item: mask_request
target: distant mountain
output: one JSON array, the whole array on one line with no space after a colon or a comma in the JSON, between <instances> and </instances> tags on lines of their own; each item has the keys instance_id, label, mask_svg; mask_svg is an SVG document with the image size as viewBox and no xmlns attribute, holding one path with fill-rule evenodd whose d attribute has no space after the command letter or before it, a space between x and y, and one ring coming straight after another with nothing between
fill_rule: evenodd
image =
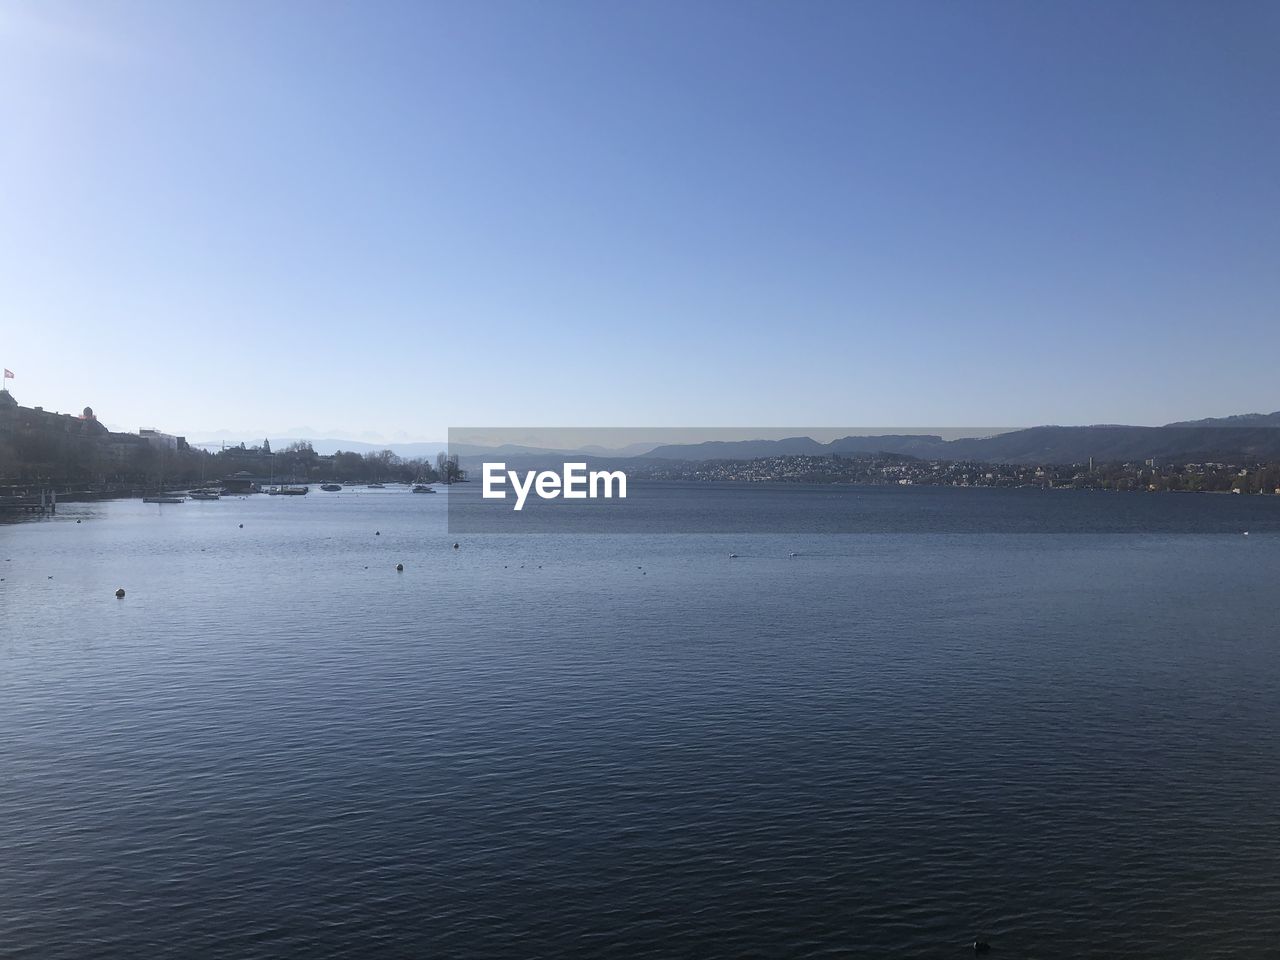
<instances>
[{"instance_id":1,"label":"distant mountain","mask_svg":"<svg viewBox=\"0 0 1280 960\"><path fill-rule=\"evenodd\" d=\"M589 455L615 458L636 456L653 448L653 443L634 443L618 449L590 446L575 450L567 450L507 444L492 447L470 444L454 444L451 448L447 441L436 441L401 443L382 443L335 438L314 439L303 436L267 437L273 450L280 451L294 443L309 442L319 455L329 455L339 451L362 453L375 452L389 449L398 456L406 459L425 458L434 459L437 453L447 450L463 459L479 462L496 458L540 458ZM243 443L250 447L262 444L262 438L237 438L193 442L191 446L213 451Z\"/></svg>"},{"instance_id":2,"label":"distant mountain","mask_svg":"<svg viewBox=\"0 0 1280 960\"><path fill-rule=\"evenodd\" d=\"M338 451L362 453L373 452L389 449L402 458L411 459L423 457L434 458L437 453L447 448L447 443L443 441L398 443L380 443L332 438L312 438L294 436L267 438L273 450L282 450L291 444L299 442L309 442L319 455L329 455ZM194 447L214 451L221 449L224 444L228 447L238 445L242 440L238 437L235 441L211 440L190 443ZM242 439L246 446L261 445L263 437Z\"/></svg>"},{"instance_id":3,"label":"distant mountain","mask_svg":"<svg viewBox=\"0 0 1280 960\"><path fill-rule=\"evenodd\" d=\"M596 456L613 457L631 457L644 455L654 449L658 445L652 442L635 442L616 449L593 445L580 447L579 452Z\"/></svg>"},{"instance_id":4,"label":"distant mountain","mask_svg":"<svg viewBox=\"0 0 1280 960\"><path fill-rule=\"evenodd\" d=\"M806 436L773 440L711 441L693 444L662 445L654 448L647 453L646 458L694 460L733 459L754 459L762 457L789 455L821 455L831 453L829 447Z\"/></svg>"},{"instance_id":5,"label":"distant mountain","mask_svg":"<svg viewBox=\"0 0 1280 960\"><path fill-rule=\"evenodd\" d=\"M1186 426L1150 427L1115 425L1095 426L1044 426L1006 432L989 437L944 440L937 436L901 435L846 437L823 444L804 436L775 441L766 440L662 446L645 457L678 460L751 459L774 456L891 453L929 459L1017 464L1061 464L1084 463L1093 458L1096 463L1140 461L1153 458L1166 462L1236 461L1247 458L1280 459L1280 422L1274 426L1241 425L1239 429L1225 430L1218 426Z\"/></svg>"},{"instance_id":6,"label":"distant mountain","mask_svg":"<svg viewBox=\"0 0 1280 960\"><path fill-rule=\"evenodd\" d=\"M752 459L775 456L828 456L834 454L877 453L904 453L921 456L929 456L933 450L944 448L947 442L937 435L877 435L873 436L850 436L823 443L804 436L772 440L712 441L694 444L663 445L648 451L645 458L695 460L732 459Z\"/></svg>"},{"instance_id":7,"label":"distant mountain","mask_svg":"<svg viewBox=\"0 0 1280 960\"><path fill-rule=\"evenodd\" d=\"M1280 429L1259 427L1224 430L1215 427L1045 426L1016 431L978 440L958 440L947 444L948 453L935 456L995 463L1026 464L1066 464L1087 462L1091 457L1096 463L1141 461L1153 458L1163 462L1236 461L1249 458L1280 459Z\"/></svg>"},{"instance_id":8,"label":"distant mountain","mask_svg":"<svg viewBox=\"0 0 1280 960\"><path fill-rule=\"evenodd\" d=\"M454 443L448 447L450 453L464 459L478 457L492 460L496 457L516 458L525 457L593 457L628 458L645 453L653 448L653 443L633 443L620 448L608 448L597 445L590 445L574 448L552 447L538 447L508 443L496 446L460 443Z\"/></svg>"},{"instance_id":9,"label":"distant mountain","mask_svg":"<svg viewBox=\"0 0 1280 960\"><path fill-rule=\"evenodd\" d=\"M1166 426L1174 427L1280 427L1280 410L1269 414L1254 413L1235 415L1219 418L1208 418L1199 420L1171 423Z\"/></svg>"}]
</instances>

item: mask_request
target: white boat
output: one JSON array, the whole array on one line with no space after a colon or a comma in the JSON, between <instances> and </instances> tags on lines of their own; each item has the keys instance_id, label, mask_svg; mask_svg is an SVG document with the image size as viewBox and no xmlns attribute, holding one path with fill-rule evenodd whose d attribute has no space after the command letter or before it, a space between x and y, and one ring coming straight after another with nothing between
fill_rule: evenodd
<instances>
[{"instance_id":1,"label":"white boat","mask_svg":"<svg viewBox=\"0 0 1280 960\"><path fill-rule=\"evenodd\" d=\"M270 487L266 491L267 495L276 496L300 496L309 493L309 487L305 486L297 486L279 485Z\"/></svg>"}]
</instances>

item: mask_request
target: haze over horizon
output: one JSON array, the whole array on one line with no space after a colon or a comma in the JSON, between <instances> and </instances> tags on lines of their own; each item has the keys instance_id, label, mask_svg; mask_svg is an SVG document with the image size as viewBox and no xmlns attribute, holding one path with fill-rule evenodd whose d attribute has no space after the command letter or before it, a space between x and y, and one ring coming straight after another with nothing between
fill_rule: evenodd
<instances>
[{"instance_id":1,"label":"haze over horizon","mask_svg":"<svg viewBox=\"0 0 1280 960\"><path fill-rule=\"evenodd\" d=\"M105 422L129 431L151 425L192 438L286 436L303 423L320 435L378 442L440 441L454 423L691 424L885 423L1149 424L1274 409L1280 279L1280 62L1276 5L931 3L454 4L0 3L0 200L0 363L18 375L9 385L20 402L73 412L90 403Z\"/></svg>"}]
</instances>

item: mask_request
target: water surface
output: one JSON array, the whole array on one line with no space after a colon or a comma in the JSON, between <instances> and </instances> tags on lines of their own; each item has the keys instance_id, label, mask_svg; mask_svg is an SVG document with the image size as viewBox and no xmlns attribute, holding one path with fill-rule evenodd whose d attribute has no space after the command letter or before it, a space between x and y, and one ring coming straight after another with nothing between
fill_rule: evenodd
<instances>
[{"instance_id":1,"label":"water surface","mask_svg":"<svg viewBox=\"0 0 1280 960\"><path fill-rule=\"evenodd\" d=\"M990 533L954 519L1005 491L940 491L953 531L805 535L451 536L444 527L446 497L354 490L164 506L128 502L62 506L56 520L0 526L0 941L9 957L672 957L955 956L978 934L1008 957L1274 957L1280 925L1280 714L1276 713L1280 498L1162 497L1172 511L1203 511L1200 521L1101 534ZM922 500L890 490L875 509L920 510ZM759 511L777 510L786 491L758 490Z\"/></svg>"}]
</instances>

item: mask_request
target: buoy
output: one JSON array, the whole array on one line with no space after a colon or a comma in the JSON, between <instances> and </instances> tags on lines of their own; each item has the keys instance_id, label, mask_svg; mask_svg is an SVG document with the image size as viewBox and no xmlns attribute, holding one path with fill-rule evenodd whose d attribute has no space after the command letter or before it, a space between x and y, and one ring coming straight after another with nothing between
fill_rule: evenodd
<instances>
[{"instance_id":1,"label":"buoy","mask_svg":"<svg viewBox=\"0 0 1280 960\"><path fill-rule=\"evenodd\" d=\"M972 946L973 951L977 954L986 953L990 951L991 947L989 942L982 940L975 940Z\"/></svg>"},{"instance_id":2,"label":"buoy","mask_svg":"<svg viewBox=\"0 0 1280 960\"><path fill-rule=\"evenodd\" d=\"M1249 535L1249 531L1244 531L1243 534L1244 536L1248 536Z\"/></svg>"},{"instance_id":3,"label":"buoy","mask_svg":"<svg viewBox=\"0 0 1280 960\"><path fill-rule=\"evenodd\" d=\"M375 536L380 536L380 531L376 531L375 534Z\"/></svg>"},{"instance_id":4,"label":"buoy","mask_svg":"<svg viewBox=\"0 0 1280 960\"><path fill-rule=\"evenodd\" d=\"M397 572L402 572L404 568L402 563L397 563L396 568Z\"/></svg>"},{"instance_id":5,"label":"buoy","mask_svg":"<svg viewBox=\"0 0 1280 960\"><path fill-rule=\"evenodd\" d=\"M118 588L115 592L116 599L123 599L126 595L126 591L122 588Z\"/></svg>"},{"instance_id":6,"label":"buoy","mask_svg":"<svg viewBox=\"0 0 1280 960\"><path fill-rule=\"evenodd\" d=\"M78 519L76 521L77 524L80 524L82 520Z\"/></svg>"},{"instance_id":7,"label":"buoy","mask_svg":"<svg viewBox=\"0 0 1280 960\"><path fill-rule=\"evenodd\" d=\"M453 545L453 549L459 549L459 543L454 541Z\"/></svg>"},{"instance_id":8,"label":"buoy","mask_svg":"<svg viewBox=\"0 0 1280 960\"><path fill-rule=\"evenodd\" d=\"M240 523L239 526L240 529L243 529L243 523Z\"/></svg>"}]
</instances>

